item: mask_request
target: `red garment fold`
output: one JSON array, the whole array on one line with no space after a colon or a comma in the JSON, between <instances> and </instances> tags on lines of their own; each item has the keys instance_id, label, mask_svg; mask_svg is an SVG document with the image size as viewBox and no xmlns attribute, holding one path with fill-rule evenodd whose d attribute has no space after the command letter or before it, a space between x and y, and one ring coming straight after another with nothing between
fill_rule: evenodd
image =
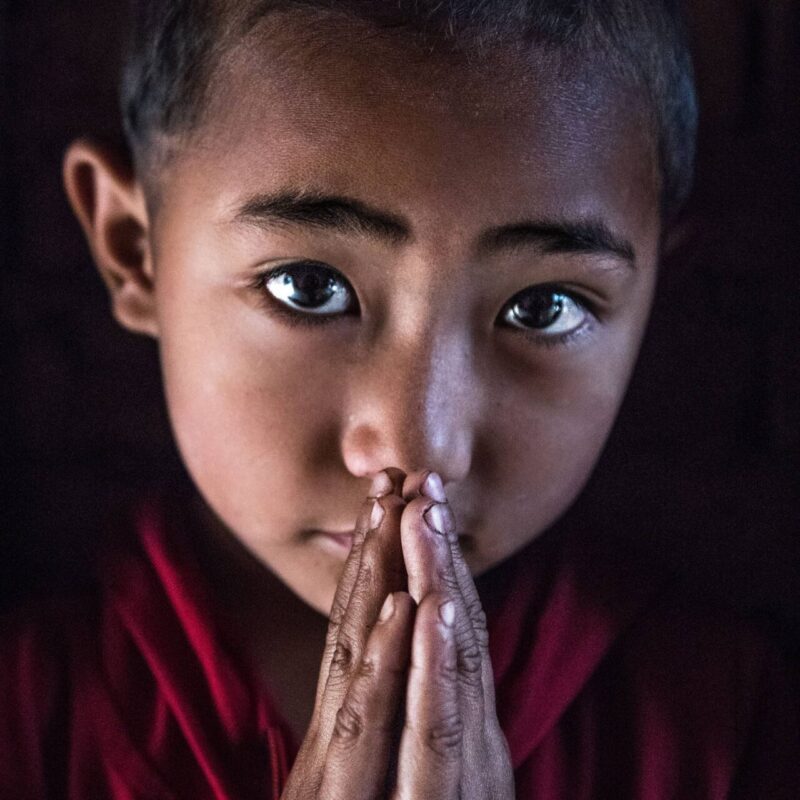
<instances>
[{"instance_id":1,"label":"red garment fold","mask_svg":"<svg viewBox=\"0 0 800 800\"><path fill-rule=\"evenodd\" d=\"M518 797L557 800L612 798L619 800L800 798L800 737L796 688L778 652L731 613L680 604L667 575L623 546L595 538L550 532L477 581L488 619L499 716L512 756ZM115 546L103 560L97 590L79 598L57 600L17 612L4 620L0 637L0 798L93 798L182 798L229 800L279 797L297 750L288 727L246 659L226 637L212 591L195 556L192 526L176 504L158 497L136 508L126 546Z\"/></svg>"}]
</instances>

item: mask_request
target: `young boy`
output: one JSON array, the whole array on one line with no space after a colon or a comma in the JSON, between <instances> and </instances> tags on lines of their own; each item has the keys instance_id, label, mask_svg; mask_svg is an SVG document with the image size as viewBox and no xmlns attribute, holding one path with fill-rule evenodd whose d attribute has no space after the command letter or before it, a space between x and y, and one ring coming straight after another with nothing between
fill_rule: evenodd
<instances>
[{"instance_id":1,"label":"young boy","mask_svg":"<svg viewBox=\"0 0 800 800\"><path fill-rule=\"evenodd\" d=\"M65 160L65 183L122 326L158 339L168 408L178 446L197 491L190 498L153 498L132 515L135 534L108 548L96 593L19 615L6 623L1 656L2 797L139 798L799 798L797 707L781 662L759 638L723 614L682 607L665 576L630 553L609 552L602 536L548 532L584 486L617 414L648 317L663 232L689 191L695 123L691 70L674 2L517 0L137 2L122 101L132 158L84 140L71 145Z\"/></svg>"}]
</instances>

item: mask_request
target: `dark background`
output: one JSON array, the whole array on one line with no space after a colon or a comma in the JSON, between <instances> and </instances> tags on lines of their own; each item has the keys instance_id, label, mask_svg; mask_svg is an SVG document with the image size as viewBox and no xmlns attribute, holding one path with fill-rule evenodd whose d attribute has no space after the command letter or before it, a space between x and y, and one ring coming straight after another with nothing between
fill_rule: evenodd
<instances>
[{"instance_id":1,"label":"dark background","mask_svg":"<svg viewBox=\"0 0 800 800\"><path fill-rule=\"evenodd\" d=\"M665 263L652 323L631 389L611 442L587 491L562 524L600 527L625 544L634 540L679 569L688 590L737 605L751 615L791 653L800 655L800 272L800 2L796 0L697 0L688 3L703 117L696 191ZM163 406L155 343L120 330L111 319L104 289L65 201L60 181L60 158L69 139L85 132L116 138L115 78L124 4L106 1L0 2L0 404L3 529L0 544L0 608L80 579L115 507L154 485L183 485L186 479L172 443Z\"/></svg>"}]
</instances>

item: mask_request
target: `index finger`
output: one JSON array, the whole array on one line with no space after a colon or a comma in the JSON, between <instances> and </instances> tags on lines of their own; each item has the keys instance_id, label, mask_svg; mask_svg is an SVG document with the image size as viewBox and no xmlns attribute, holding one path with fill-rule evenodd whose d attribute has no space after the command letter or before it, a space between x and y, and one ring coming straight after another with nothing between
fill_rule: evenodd
<instances>
[{"instance_id":1,"label":"index finger","mask_svg":"<svg viewBox=\"0 0 800 800\"><path fill-rule=\"evenodd\" d=\"M318 707L323 693L339 633L339 629L346 613L360 567L362 549L365 537L370 528L370 521L375 499L393 494L399 495L405 478L405 472L396 468L386 468L376 475L370 488L368 496L363 503L356 521L352 548L345 563L333 600L329 617L329 621L316 695L316 703Z\"/></svg>"},{"instance_id":2,"label":"index finger","mask_svg":"<svg viewBox=\"0 0 800 800\"><path fill-rule=\"evenodd\" d=\"M472 634L480 651L481 681L487 710L491 716L495 711L495 694L493 672L489 652L489 640L486 616L472 574L464 559L456 526L452 524L447 526L444 532L450 551L452 567L460 595L464 612L471 622ZM410 503L417 497L424 495L438 502L447 501L440 478L429 469L407 475L402 487L402 496Z\"/></svg>"},{"instance_id":3,"label":"index finger","mask_svg":"<svg viewBox=\"0 0 800 800\"><path fill-rule=\"evenodd\" d=\"M358 571L347 608L336 630L336 638L327 657L328 668L327 675L320 675L319 700L315 712L315 730L324 742L328 741L336 720L336 715L361 660L366 642L375 624L381 604L388 593L405 589L406 578L399 538L399 523L404 503L397 495L388 495L374 503L382 512L364 539Z\"/></svg>"}]
</instances>

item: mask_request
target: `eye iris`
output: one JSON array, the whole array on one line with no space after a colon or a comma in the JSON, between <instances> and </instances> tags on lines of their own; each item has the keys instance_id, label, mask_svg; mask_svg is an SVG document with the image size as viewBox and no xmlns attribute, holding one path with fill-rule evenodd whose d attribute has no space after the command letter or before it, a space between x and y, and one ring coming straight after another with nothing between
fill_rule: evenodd
<instances>
[{"instance_id":1,"label":"eye iris","mask_svg":"<svg viewBox=\"0 0 800 800\"><path fill-rule=\"evenodd\" d=\"M286 288L291 290L286 294L286 298L297 305L304 308L315 308L326 303L335 294L336 286L332 277L324 275L321 271L308 268L297 268L291 274L285 273L280 280Z\"/></svg>"},{"instance_id":2,"label":"eye iris","mask_svg":"<svg viewBox=\"0 0 800 800\"><path fill-rule=\"evenodd\" d=\"M554 324L561 315L564 309L564 297L554 292L540 292L529 294L514 304L512 310L514 317L527 326L534 328L546 328Z\"/></svg>"}]
</instances>

